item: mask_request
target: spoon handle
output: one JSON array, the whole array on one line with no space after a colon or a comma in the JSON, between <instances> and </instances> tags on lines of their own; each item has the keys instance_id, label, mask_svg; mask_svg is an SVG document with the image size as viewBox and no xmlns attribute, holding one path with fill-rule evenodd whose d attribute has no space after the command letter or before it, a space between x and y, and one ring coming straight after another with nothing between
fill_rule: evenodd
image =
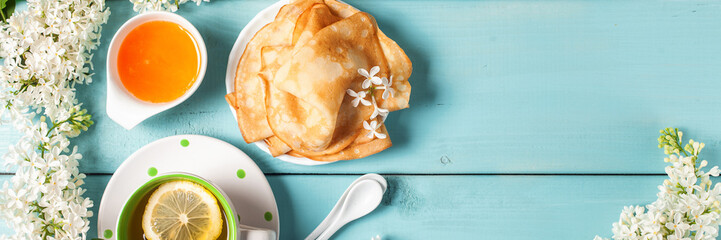
<instances>
[{"instance_id":1,"label":"spoon handle","mask_svg":"<svg viewBox=\"0 0 721 240\"><path fill-rule=\"evenodd\" d=\"M339 215L340 207L345 201L345 199L353 186L364 180L374 180L380 183L382 187L384 192L387 186L386 180L380 175L371 173L372 174L366 174L360 177L353 182L345 191L334 207L329 214L304 240L316 240L332 223L336 221Z\"/></svg>"},{"instance_id":2,"label":"spoon handle","mask_svg":"<svg viewBox=\"0 0 721 240\"><path fill-rule=\"evenodd\" d=\"M332 222L335 222L338 215L333 213L335 213L339 211L340 204L341 206L344 199L343 197L336 205L328 216L315 228L313 232L306 237L305 240L316 240L329 226Z\"/></svg>"},{"instance_id":3,"label":"spoon handle","mask_svg":"<svg viewBox=\"0 0 721 240\"><path fill-rule=\"evenodd\" d=\"M336 232L343 226L347 223L340 224L336 221L335 221L324 231L323 231L317 239L318 240L327 240Z\"/></svg>"}]
</instances>

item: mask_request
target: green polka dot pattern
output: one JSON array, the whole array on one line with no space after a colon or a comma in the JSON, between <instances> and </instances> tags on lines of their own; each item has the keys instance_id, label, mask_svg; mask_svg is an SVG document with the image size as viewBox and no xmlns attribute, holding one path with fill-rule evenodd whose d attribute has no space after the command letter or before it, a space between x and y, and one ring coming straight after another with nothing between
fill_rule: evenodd
<instances>
[{"instance_id":1,"label":"green polka dot pattern","mask_svg":"<svg viewBox=\"0 0 721 240\"><path fill-rule=\"evenodd\" d=\"M264 217L265 220L269 222L273 219L273 217L272 213L268 212L265 212Z\"/></svg>"},{"instance_id":2,"label":"green polka dot pattern","mask_svg":"<svg viewBox=\"0 0 721 240\"><path fill-rule=\"evenodd\" d=\"M107 239L112 237L113 233L110 229L106 229L103 234L103 237Z\"/></svg>"},{"instance_id":3,"label":"green polka dot pattern","mask_svg":"<svg viewBox=\"0 0 721 240\"><path fill-rule=\"evenodd\" d=\"M158 171L155 167L151 167L147 170L147 174L152 177L157 175Z\"/></svg>"}]
</instances>

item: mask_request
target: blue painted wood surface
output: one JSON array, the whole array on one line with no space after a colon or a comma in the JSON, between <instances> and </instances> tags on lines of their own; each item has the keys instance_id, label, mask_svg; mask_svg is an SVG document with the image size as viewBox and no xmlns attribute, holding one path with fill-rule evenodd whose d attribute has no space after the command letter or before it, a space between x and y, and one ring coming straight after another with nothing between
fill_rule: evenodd
<instances>
[{"instance_id":1,"label":"blue painted wood surface","mask_svg":"<svg viewBox=\"0 0 721 240\"><path fill-rule=\"evenodd\" d=\"M708 143L711 163L721 163L721 128L717 123L721 115L721 53L721 1L666 1L660 2L626 1L392 1L382 0L350 1L353 5L374 15L384 31L404 48L414 64L410 108L391 114L387 124L394 147L366 159L317 167L298 166L276 160L243 141L223 97L227 58L235 39L245 24L261 9L269 5L271 1L223 0L196 6L184 5L179 13L194 23L205 39L209 51L208 71L198 91L183 104L151 118L128 132L110 120L105 113L105 62L107 47L114 33L124 21L135 15L128 1L110 1L111 18L104 27L102 43L94 58L95 82L78 88L79 98L94 116L96 124L74 141L88 159L81 167L84 172L111 173L132 152L155 139L182 133L204 134L230 142L248 153L267 172L363 173L371 171L405 173L662 173L664 163L657 160L662 156L655 146L658 129L669 126L683 127L688 135ZM1 145L12 144L14 137L2 139Z\"/></svg>"},{"instance_id":2,"label":"blue painted wood surface","mask_svg":"<svg viewBox=\"0 0 721 240\"><path fill-rule=\"evenodd\" d=\"M617 221L622 207L631 203L645 204L655 200L656 187L665 178L658 176L598 176L592 177L574 176L404 176L385 175L390 187L381 205L372 213L351 223L339 231L334 239L352 239L367 240L376 235L382 235L384 240L430 239L592 239L597 234L611 237L611 223ZM347 186L358 176L292 175L268 176L268 178L277 200L281 222L281 239L302 239L318 225L334 205ZM85 186L88 190L88 196L97 204L93 209L97 213L97 207L109 176L89 176ZM94 224L88 236L96 236L97 231ZM0 181L7 180L8 176L0 176ZM0 227L0 233L10 231Z\"/></svg>"},{"instance_id":3,"label":"blue painted wood surface","mask_svg":"<svg viewBox=\"0 0 721 240\"><path fill-rule=\"evenodd\" d=\"M323 217L355 176L341 175L374 172L403 174L389 176L393 190L381 209L340 231L340 239L367 239L378 233L390 239L550 239L590 239L596 234L610 235L610 227L624 205L651 203L664 176L540 176L454 175L465 174L539 173L544 174L662 174L665 164L655 142L659 129L669 126L681 127L687 135L707 144L704 156L713 166L721 163L721 55L721 1L510 1L350 0L346 1L375 16L382 30L404 48L413 62L411 108L390 114L387 125L395 146L370 158L312 167L294 165L276 160L243 141L224 99L224 75L231 46L244 25L259 11L274 1L244 0L214 0L198 7L187 3L177 12L196 25L208 46L208 71L198 91L186 102L127 131L110 120L105 113L105 57L111 37L124 21L135 15L128 0L108 1L112 14L104 29L101 47L95 54L95 83L78 87L78 97L94 116L95 126L73 141L84 156L80 171L96 174L87 179L88 194L97 204L109 177L128 155L151 141L174 134L202 134L228 141L249 154L267 174L280 204L282 239L294 239L310 232ZM18 135L8 126L0 126L0 147L14 143Z\"/></svg>"}]
</instances>

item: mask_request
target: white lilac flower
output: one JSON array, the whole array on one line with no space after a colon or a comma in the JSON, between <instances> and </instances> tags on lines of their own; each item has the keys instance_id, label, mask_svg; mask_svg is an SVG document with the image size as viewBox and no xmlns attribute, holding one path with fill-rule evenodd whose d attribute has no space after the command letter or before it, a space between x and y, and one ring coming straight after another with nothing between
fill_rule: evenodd
<instances>
[{"instance_id":1,"label":"white lilac flower","mask_svg":"<svg viewBox=\"0 0 721 240\"><path fill-rule=\"evenodd\" d=\"M374 66L368 72L366 69L360 68L358 69L358 73L366 78L363 82L362 84L362 88L365 89L369 88L372 84L378 85L383 83L382 82L381 78L374 76L380 71L380 67L378 66Z\"/></svg>"},{"instance_id":2,"label":"white lilac flower","mask_svg":"<svg viewBox=\"0 0 721 240\"><path fill-rule=\"evenodd\" d=\"M378 132L378 128L380 128L381 124L378 124L375 120L371 120L369 124L368 120L363 122L363 127L367 130L369 130L369 133L367 135L368 138L372 138L376 137L380 139L385 139L386 135L382 133Z\"/></svg>"},{"instance_id":3,"label":"white lilac flower","mask_svg":"<svg viewBox=\"0 0 721 240\"><path fill-rule=\"evenodd\" d=\"M683 211L682 212L688 213L695 218L696 218L705 210L705 206L701 205L701 202L698 196L694 194L680 194L681 199L679 203L686 208L681 210Z\"/></svg>"},{"instance_id":4,"label":"white lilac flower","mask_svg":"<svg viewBox=\"0 0 721 240\"><path fill-rule=\"evenodd\" d=\"M27 10L14 13L6 23L0 23L0 57L4 59L0 69L0 124L11 124L23 135L18 141L3 157L6 168L16 170L15 175L0 187L0 220L16 231L9 239L84 239L89 228L88 218L92 216L92 201L82 196L86 190L81 188L84 176L78 172L78 160L82 157L73 147L71 151L69 139L92 124L89 113L81 109L76 99L74 85L88 83L92 80L91 67L92 51L98 47L102 24L106 22L110 13L101 0L44 1L40 0L27 0Z\"/></svg>"},{"instance_id":5,"label":"white lilac flower","mask_svg":"<svg viewBox=\"0 0 721 240\"><path fill-rule=\"evenodd\" d=\"M665 227L673 232L673 234L677 239L681 239L686 233L687 230L689 230L690 226L683 218L683 214L679 213L675 213L673 219L665 224Z\"/></svg>"},{"instance_id":6,"label":"white lilac flower","mask_svg":"<svg viewBox=\"0 0 721 240\"><path fill-rule=\"evenodd\" d=\"M7 198L8 202L4 206L10 209L15 208L17 209L23 205L24 205L24 199L27 191L25 189L13 190L15 189L10 189L7 193Z\"/></svg>"},{"instance_id":7,"label":"white lilac flower","mask_svg":"<svg viewBox=\"0 0 721 240\"><path fill-rule=\"evenodd\" d=\"M631 230L629 226L624 224L618 223L614 223L613 226L613 231L614 233L613 238L615 239L619 239L632 238L637 236L635 231Z\"/></svg>"},{"instance_id":8,"label":"white lilac flower","mask_svg":"<svg viewBox=\"0 0 721 240\"><path fill-rule=\"evenodd\" d=\"M712 176L717 177L721 174L721 171L718 166L714 166L712 169L711 168L707 174Z\"/></svg>"},{"instance_id":9,"label":"white lilac flower","mask_svg":"<svg viewBox=\"0 0 721 240\"><path fill-rule=\"evenodd\" d=\"M375 89L380 89L384 90L382 94L383 99L393 95L395 91L392 87L392 82L393 78L392 75L390 81L386 78L381 78L375 75L380 72L380 66L374 66L369 71L362 68L357 69L359 74L365 77L365 78L361 85L362 89L367 89L369 90L356 92L351 89L346 90L347 94L354 98L351 102L355 108L361 103L366 106L373 105L373 111L369 119L370 121L364 121L363 124L364 128L370 131L367 135L370 138L378 137L378 138L382 139L386 138L386 135L377 131L383 123L389 114L389 110L379 107L376 101L375 94ZM370 101L365 99L367 95L370 95ZM373 85L381 85L376 87Z\"/></svg>"},{"instance_id":10,"label":"white lilac flower","mask_svg":"<svg viewBox=\"0 0 721 240\"><path fill-rule=\"evenodd\" d=\"M366 92L364 91L356 92L350 89L347 89L346 91L348 95L355 98L351 102L353 106L356 107L361 103L365 106L367 106L371 105L371 102L365 99L366 95Z\"/></svg>"},{"instance_id":11,"label":"white lilac flower","mask_svg":"<svg viewBox=\"0 0 721 240\"><path fill-rule=\"evenodd\" d=\"M178 5L186 3L190 1L194 2L199 5L203 2L209 2L209 0L178 0L176 5L176 0L130 0L131 3L133 3L133 10L137 12L141 12L142 13L148 11L167 11L174 12L178 10Z\"/></svg>"},{"instance_id":12,"label":"white lilac flower","mask_svg":"<svg viewBox=\"0 0 721 240\"><path fill-rule=\"evenodd\" d=\"M373 100L373 104L374 110L370 117L371 120L376 118L376 117L380 116L380 121L381 123L384 122L387 117L388 113L389 115L389 111L388 109L384 109L379 107L374 99Z\"/></svg>"},{"instance_id":13,"label":"white lilac flower","mask_svg":"<svg viewBox=\"0 0 721 240\"><path fill-rule=\"evenodd\" d=\"M384 77L381 79L382 83L381 82L382 86L376 88L381 89L383 89L382 97L383 99L387 99L390 96L395 96L395 89L392 88L393 78L392 74L389 81L388 79Z\"/></svg>"},{"instance_id":14,"label":"white lilac flower","mask_svg":"<svg viewBox=\"0 0 721 240\"><path fill-rule=\"evenodd\" d=\"M667 237L667 240L692 240L691 238L687 237L678 237L675 235L671 235Z\"/></svg>"},{"instance_id":15,"label":"white lilac flower","mask_svg":"<svg viewBox=\"0 0 721 240\"><path fill-rule=\"evenodd\" d=\"M694 231L696 231L696 236L704 235L705 236L716 234L717 234L718 230L718 224L714 224L714 222L715 218L709 214L705 214L695 219L695 223L694 224L690 226L689 230Z\"/></svg>"},{"instance_id":16,"label":"white lilac flower","mask_svg":"<svg viewBox=\"0 0 721 240\"><path fill-rule=\"evenodd\" d=\"M625 207L621 213L619 221L613 224L613 239L659 239L680 240L703 239L715 239L718 235L719 227L721 223L720 207L721 193L721 184L713 184L710 177L719 175L719 167L714 167L705 172L701 169L708 165L707 161L698 159L698 155L705 144L691 140L683 148L681 138L683 134L676 129L664 129L659 140L659 145L669 157L663 160L672 164L665 168L668 177L659 188L658 199L645 207ZM604 239L597 236L595 239Z\"/></svg>"},{"instance_id":17,"label":"white lilac flower","mask_svg":"<svg viewBox=\"0 0 721 240\"><path fill-rule=\"evenodd\" d=\"M661 239L661 234L662 228L661 230L662 225L661 222L664 221L662 212L656 210L652 212L650 208L649 211L641 217L643 218L640 225L640 230L641 228L643 234L646 239Z\"/></svg>"}]
</instances>

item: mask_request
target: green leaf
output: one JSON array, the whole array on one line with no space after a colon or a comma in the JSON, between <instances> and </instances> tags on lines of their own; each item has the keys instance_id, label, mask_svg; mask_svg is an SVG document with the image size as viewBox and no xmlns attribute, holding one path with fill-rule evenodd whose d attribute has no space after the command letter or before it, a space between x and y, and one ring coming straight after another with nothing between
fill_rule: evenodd
<instances>
[{"instance_id":1,"label":"green leaf","mask_svg":"<svg viewBox=\"0 0 721 240\"><path fill-rule=\"evenodd\" d=\"M7 22L7 20L13 13L15 9L16 1L14 0L0 0L0 18L3 22Z\"/></svg>"}]
</instances>

